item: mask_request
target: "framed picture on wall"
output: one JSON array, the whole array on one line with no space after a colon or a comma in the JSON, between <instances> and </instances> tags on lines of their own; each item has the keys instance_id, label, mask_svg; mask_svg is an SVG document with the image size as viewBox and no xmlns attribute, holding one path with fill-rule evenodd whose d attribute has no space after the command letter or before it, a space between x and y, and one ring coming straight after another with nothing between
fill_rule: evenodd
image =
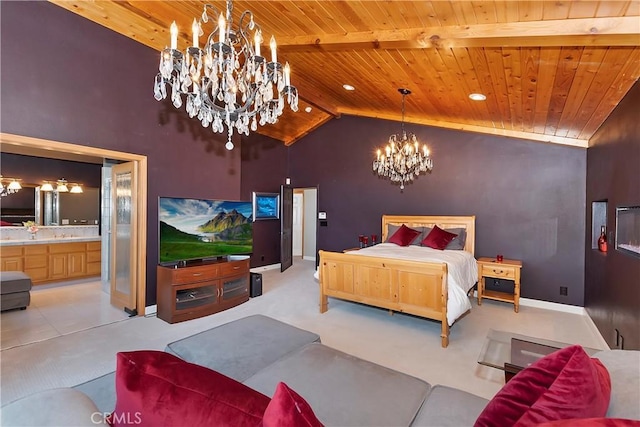
<instances>
[{"instance_id":1,"label":"framed picture on wall","mask_svg":"<svg viewBox=\"0 0 640 427\"><path fill-rule=\"evenodd\" d=\"M262 220L279 219L280 213L280 195L277 193L273 193L253 192L253 221Z\"/></svg>"}]
</instances>

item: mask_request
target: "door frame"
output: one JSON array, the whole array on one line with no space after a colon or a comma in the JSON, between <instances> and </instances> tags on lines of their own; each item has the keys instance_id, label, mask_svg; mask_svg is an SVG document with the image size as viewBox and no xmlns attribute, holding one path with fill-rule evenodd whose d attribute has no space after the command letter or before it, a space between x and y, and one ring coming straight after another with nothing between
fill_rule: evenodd
<instances>
[{"instance_id":1,"label":"door frame","mask_svg":"<svg viewBox=\"0 0 640 427\"><path fill-rule=\"evenodd\" d=\"M304 222L305 218L304 213L305 204L304 195L304 190L300 188L293 188L293 197L295 201L296 195L301 195L302 199L301 206L302 211L301 216L301 232L300 230L301 236L301 253L300 257L304 259L304 240L305 235L304 228ZM295 239L294 238L296 234L292 228L292 243Z\"/></svg>"},{"instance_id":2,"label":"door frame","mask_svg":"<svg viewBox=\"0 0 640 427\"><path fill-rule=\"evenodd\" d=\"M138 309L138 315L144 315L146 307L146 260L147 228L147 157L142 155L116 151L105 149L49 140L6 133L0 133L0 144L15 147L15 152L27 155L29 151L46 150L50 152L63 152L78 156L77 161L81 161L82 156L97 157L136 163L138 170L137 203L137 210L138 232L136 248L136 264L143 267L137 269L136 275L137 291L136 305ZM44 154L39 151L39 155Z\"/></svg>"}]
</instances>

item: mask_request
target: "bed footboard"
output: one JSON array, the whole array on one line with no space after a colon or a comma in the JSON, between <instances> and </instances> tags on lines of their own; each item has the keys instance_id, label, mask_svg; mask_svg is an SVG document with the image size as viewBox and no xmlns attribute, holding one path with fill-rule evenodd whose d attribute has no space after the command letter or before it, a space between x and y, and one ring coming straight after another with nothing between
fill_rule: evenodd
<instances>
[{"instance_id":1,"label":"bed footboard","mask_svg":"<svg viewBox=\"0 0 640 427\"><path fill-rule=\"evenodd\" d=\"M320 251L320 312L325 313L328 308L328 297L351 301L440 321L442 326L441 331L442 347L448 347L449 327L447 321L447 301L448 297L447 280L447 267L445 263L430 263L365 256L334 252Z\"/></svg>"}]
</instances>

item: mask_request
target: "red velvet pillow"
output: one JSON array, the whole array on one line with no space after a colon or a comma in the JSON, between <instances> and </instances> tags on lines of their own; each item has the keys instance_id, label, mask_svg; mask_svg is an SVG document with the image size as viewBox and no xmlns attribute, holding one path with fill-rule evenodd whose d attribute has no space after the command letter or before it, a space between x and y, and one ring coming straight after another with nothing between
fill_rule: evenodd
<instances>
[{"instance_id":1,"label":"red velvet pillow","mask_svg":"<svg viewBox=\"0 0 640 427\"><path fill-rule=\"evenodd\" d=\"M435 224L431 231L425 238L422 242L422 246L427 246L435 249L444 250L451 241L459 235L451 233L444 230L440 228Z\"/></svg>"},{"instance_id":2,"label":"red velvet pillow","mask_svg":"<svg viewBox=\"0 0 640 427\"><path fill-rule=\"evenodd\" d=\"M590 358L580 346L575 345L557 351L542 358L513 377L496 395L485 408L476 421L475 426L502 426L506 425L529 426L551 421L564 419L604 417L608 409L611 390L611 384L609 373L599 360Z\"/></svg>"},{"instance_id":3,"label":"red velvet pillow","mask_svg":"<svg viewBox=\"0 0 640 427\"><path fill-rule=\"evenodd\" d=\"M539 425L536 427L640 427L640 421L617 418L585 418L581 419L570 419L548 422Z\"/></svg>"},{"instance_id":4,"label":"red velvet pillow","mask_svg":"<svg viewBox=\"0 0 640 427\"><path fill-rule=\"evenodd\" d=\"M255 426L259 424L270 401L268 397L224 375L204 367L186 362L167 352L149 351L117 352L116 385L116 408L110 418L113 426L138 424L152 426L198 426L202 425L219 426Z\"/></svg>"},{"instance_id":5,"label":"red velvet pillow","mask_svg":"<svg viewBox=\"0 0 640 427\"><path fill-rule=\"evenodd\" d=\"M265 411L263 419L263 427L323 427L323 424L318 420L309 404L299 395L284 383L280 382L277 386L271 401Z\"/></svg>"},{"instance_id":6,"label":"red velvet pillow","mask_svg":"<svg viewBox=\"0 0 640 427\"><path fill-rule=\"evenodd\" d=\"M413 240L419 235L420 235L420 231L415 230L410 228L403 224L402 224L400 228L387 240L387 242L396 244L400 246L406 246L410 245Z\"/></svg>"}]
</instances>

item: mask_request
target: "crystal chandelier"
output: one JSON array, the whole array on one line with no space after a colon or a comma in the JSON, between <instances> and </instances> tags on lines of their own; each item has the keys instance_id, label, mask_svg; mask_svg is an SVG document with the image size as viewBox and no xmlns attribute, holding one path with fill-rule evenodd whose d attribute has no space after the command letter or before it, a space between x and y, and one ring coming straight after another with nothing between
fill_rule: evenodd
<instances>
[{"instance_id":1,"label":"crystal chandelier","mask_svg":"<svg viewBox=\"0 0 640 427\"><path fill-rule=\"evenodd\" d=\"M416 136L412 133L407 134L404 127L405 109L405 96L411 93L411 90L401 88L397 90L402 94L402 133L391 135L383 153L381 149L377 149L377 158L373 162L373 169L380 177L388 177L393 182L399 182L401 191L404 189L404 184L411 181L421 173L431 171L433 167L433 162L429 155L429 150L425 144L420 151Z\"/></svg>"},{"instance_id":2,"label":"crystal chandelier","mask_svg":"<svg viewBox=\"0 0 640 427\"><path fill-rule=\"evenodd\" d=\"M288 62L283 66L277 61L276 42L274 36L270 40L271 62L261 55L262 32L259 25L255 23L251 11L244 11L237 24L232 23L233 0L226 0L226 13L219 12L213 5L205 4L203 13L198 21L194 20L192 26L192 45L183 53L177 49L178 29L174 21L171 27L171 46L161 52L159 71L155 79L154 96L157 101L167 98L167 85L171 86L171 101L176 108L181 108L184 94L186 101L186 110L191 118L197 117L204 128L211 125L212 131L220 133L227 127L228 141L225 146L229 150L233 149L232 136L235 128L238 132L249 136L249 130L256 131L258 125L275 124L283 112L285 97L293 112L298 111L298 91L290 82L290 68ZM218 17L217 24L206 38L203 47L199 48L199 37L204 34L202 28L209 20L208 11Z\"/></svg>"},{"instance_id":3,"label":"crystal chandelier","mask_svg":"<svg viewBox=\"0 0 640 427\"><path fill-rule=\"evenodd\" d=\"M22 187L18 180L13 178L3 178L0 174L0 197L4 197L18 192ZM5 180L9 181L9 183L5 185L3 182Z\"/></svg>"}]
</instances>

